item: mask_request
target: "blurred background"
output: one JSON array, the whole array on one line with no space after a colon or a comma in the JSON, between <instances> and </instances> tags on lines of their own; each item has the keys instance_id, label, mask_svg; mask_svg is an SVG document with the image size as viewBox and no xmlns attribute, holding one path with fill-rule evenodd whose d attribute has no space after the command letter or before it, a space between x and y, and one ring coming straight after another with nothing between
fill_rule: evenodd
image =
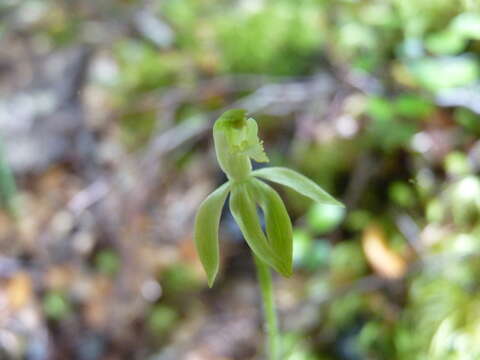
<instances>
[{"instance_id":1,"label":"blurred background","mask_svg":"<svg viewBox=\"0 0 480 360\"><path fill-rule=\"evenodd\" d=\"M324 207L279 188L294 223L294 275L289 279L274 277L286 360L480 360L480 3L476 0L51 0L4 0L0 1L0 315L0 359L50 360L55 359L101 360L105 359L194 360L262 359L261 309L251 256L227 208L221 224L221 273L213 289L208 288L191 239L196 208L206 195L225 180L216 162L211 136L212 123L224 110L241 106L257 119L272 165L288 166L309 176L347 205L346 210Z\"/></svg>"}]
</instances>

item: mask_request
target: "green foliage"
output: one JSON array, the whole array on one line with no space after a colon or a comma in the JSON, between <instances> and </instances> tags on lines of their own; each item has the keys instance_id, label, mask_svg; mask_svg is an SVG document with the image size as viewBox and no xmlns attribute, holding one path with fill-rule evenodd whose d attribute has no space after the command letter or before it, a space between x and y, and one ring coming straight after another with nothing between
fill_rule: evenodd
<instances>
[{"instance_id":1,"label":"green foliage","mask_svg":"<svg viewBox=\"0 0 480 360\"><path fill-rule=\"evenodd\" d=\"M177 54L164 54L160 55L153 45L144 42L132 40L126 40L115 45L115 54L118 60L118 64L120 68L120 77L116 86L121 89L136 94L164 86L176 81L181 78L181 73L185 74L185 59Z\"/></svg>"},{"instance_id":2,"label":"green foliage","mask_svg":"<svg viewBox=\"0 0 480 360\"><path fill-rule=\"evenodd\" d=\"M282 342L285 354L283 355L285 360L327 360L327 358L322 357L320 358L309 349L308 345L300 335L293 333L289 333L282 336Z\"/></svg>"},{"instance_id":3,"label":"green foliage","mask_svg":"<svg viewBox=\"0 0 480 360\"><path fill-rule=\"evenodd\" d=\"M370 214L367 210L358 209L353 211L349 212L348 216L346 220L346 224L348 228L354 231L358 231L365 228L371 221L373 214Z\"/></svg>"},{"instance_id":4,"label":"green foliage","mask_svg":"<svg viewBox=\"0 0 480 360\"><path fill-rule=\"evenodd\" d=\"M394 99L393 105L394 109L398 116L403 117L407 119L423 119L431 115L434 110L434 106L431 101L428 100L421 96L412 94L403 94Z\"/></svg>"},{"instance_id":5,"label":"green foliage","mask_svg":"<svg viewBox=\"0 0 480 360\"><path fill-rule=\"evenodd\" d=\"M0 206L6 209L10 214L15 214L17 210L16 199L17 192L15 180L11 170L6 160L3 147L2 141L0 138Z\"/></svg>"},{"instance_id":6,"label":"green foliage","mask_svg":"<svg viewBox=\"0 0 480 360\"><path fill-rule=\"evenodd\" d=\"M131 148L136 148L146 143L152 134L155 129L156 121L154 112L150 112L136 113L138 112L129 113L125 114L120 120L120 125L122 130L122 134L123 140L126 145Z\"/></svg>"},{"instance_id":7,"label":"green foliage","mask_svg":"<svg viewBox=\"0 0 480 360\"><path fill-rule=\"evenodd\" d=\"M455 152L450 152L445 159L445 169L447 173L453 176L458 177L468 175L472 171L470 162L464 153L457 151Z\"/></svg>"},{"instance_id":8,"label":"green foliage","mask_svg":"<svg viewBox=\"0 0 480 360\"><path fill-rule=\"evenodd\" d=\"M340 298L332 304L328 314L329 318L328 319L329 322L336 327L341 328L352 324L355 319L355 317L361 310L364 306L364 299L360 295L356 294L349 294L351 295L344 296Z\"/></svg>"},{"instance_id":9,"label":"green foliage","mask_svg":"<svg viewBox=\"0 0 480 360\"><path fill-rule=\"evenodd\" d=\"M469 175L461 178L454 182L447 188L445 193L448 203L451 215L455 224L459 226L468 226L475 223L479 220L480 210L480 180L477 176Z\"/></svg>"},{"instance_id":10,"label":"green foliage","mask_svg":"<svg viewBox=\"0 0 480 360\"><path fill-rule=\"evenodd\" d=\"M176 299L177 297L181 298L186 293L194 291L199 288L201 284L199 283L198 276L196 276L195 269L191 265L187 264L180 263L176 263L165 270L162 274L161 278L164 291L167 297L170 297Z\"/></svg>"},{"instance_id":11,"label":"green foliage","mask_svg":"<svg viewBox=\"0 0 480 360\"><path fill-rule=\"evenodd\" d=\"M412 207L415 203L416 199L415 194L412 189L409 185L403 182L397 181L389 186L389 195L392 201L397 204L403 207Z\"/></svg>"},{"instance_id":12,"label":"green foliage","mask_svg":"<svg viewBox=\"0 0 480 360\"><path fill-rule=\"evenodd\" d=\"M162 335L173 327L177 321L179 316L175 310L170 307L163 305L156 305L151 311L148 318L148 323L151 331L155 334Z\"/></svg>"},{"instance_id":13,"label":"green foliage","mask_svg":"<svg viewBox=\"0 0 480 360\"><path fill-rule=\"evenodd\" d=\"M309 58L317 49L321 42L322 21L317 1L303 0L295 2L287 1L244 2L243 4L212 4L204 1L182 0L164 1L162 6L168 18L178 27L179 35L178 42L181 47L192 50L201 63L206 61L224 72L243 73L263 73L281 75L289 75L307 72L309 68Z\"/></svg>"},{"instance_id":14,"label":"green foliage","mask_svg":"<svg viewBox=\"0 0 480 360\"><path fill-rule=\"evenodd\" d=\"M366 324L362 328L358 336L358 344L364 353L372 355L373 354L389 354L393 352L394 346L391 341L392 331L392 327L387 324L380 321L371 321Z\"/></svg>"},{"instance_id":15,"label":"green foliage","mask_svg":"<svg viewBox=\"0 0 480 360\"><path fill-rule=\"evenodd\" d=\"M461 261L450 265L448 270L437 268L433 271L423 273L411 283L409 305L397 330L397 352L402 358L421 359L427 358L435 360L452 359L473 359L478 357L479 351L478 342L479 336L476 323L474 319L479 310L479 305L477 299L471 297L470 291L474 277L478 271L478 267L470 262ZM413 337L409 334L413 330L418 335Z\"/></svg>"},{"instance_id":16,"label":"green foliage","mask_svg":"<svg viewBox=\"0 0 480 360\"><path fill-rule=\"evenodd\" d=\"M480 135L480 115L476 114L470 110L460 107L455 110L455 115L454 117L457 123L461 125L465 130L465 131L474 135Z\"/></svg>"},{"instance_id":17,"label":"green foliage","mask_svg":"<svg viewBox=\"0 0 480 360\"><path fill-rule=\"evenodd\" d=\"M410 119L411 113L410 106L404 99L397 103L397 106L393 106L387 99L377 97L373 97L369 99L367 107L367 113L372 119L369 125L370 140L374 145L378 146L385 151L391 151L406 145L411 138L418 130L418 126L416 122ZM402 120L402 115L408 114Z\"/></svg>"},{"instance_id":18,"label":"green foliage","mask_svg":"<svg viewBox=\"0 0 480 360\"><path fill-rule=\"evenodd\" d=\"M53 291L47 293L43 299L43 308L46 315L50 318L54 320L60 320L66 317L71 311L71 306L66 297L64 293Z\"/></svg>"},{"instance_id":19,"label":"green foliage","mask_svg":"<svg viewBox=\"0 0 480 360\"><path fill-rule=\"evenodd\" d=\"M480 14L475 12L465 12L455 17L451 23L451 29L460 36L471 39L480 40Z\"/></svg>"},{"instance_id":20,"label":"green foliage","mask_svg":"<svg viewBox=\"0 0 480 360\"><path fill-rule=\"evenodd\" d=\"M225 70L232 72L258 72L285 75L297 73L304 73L308 68L308 56L313 53L320 44L321 39L320 12L314 1L304 0L293 3L292 1L267 1L268 6L259 5L259 9L252 11L237 9L235 14L230 17L222 17L219 21L219 34L218 43L223 56Z\"/></svg>"},{"instance_id":21,"label":"green foliage","mask_svg":"<svg viewBox=\"0 0 480 360\"><path fill-rule=\"evenodd\" d=\"M116 253L110 250L102 250L96 255L95 260L95 265L98 271L107 275L114 276L119 270L121 265L119 257Z\"/></svg>"},{"instance_id":22,"label":"green foliage","mask_svg":"<svg viewBox=\"0 0 480 360\"><path fill-rule=\"evenodd\" d=\"M459 57L422 58L414 61L410 64L410 68L414 77L418 80L419 84L432 91L455 87L470 85L476 82L480 75L480 67L476 58L471 56L466 55Z\"/></svg>"},{"instance_id":23,"label":"green foliage","mask_svg":"<svg viewBox=\"0 0 480 360\"><path fill-rule=\"evenodd\" d=\"M330 264L332 275L341 283L358 277L365 274L367 270L367 265L365 257L360 244L358 241L347 241L340 243L333 248L331 254Z\"/></svg>"},{"instance_id":24,"label":"green foliage","mask_svg":"<svg viewBox=\"0 0 480 360\"><path fill-rule=\"evenodd\" d=\"M430 34L426 39L425 44L427 49L434 54L439 55L454 55L459 53L466 47L467 43L466 39L461 36L457 33L453 31L449 30L444 30L439 32Z\"/></svg>"},{"instance_id":25,"label":"green foliage","mask_svg":"<svg viewBox=\"0 0 480 360\"><path fill-rule=\"evenodd\" d=\"M329 262L331 251L332 250L330 244L324 239L315 239L306 231L300 228L294 230L293 235L293 261L295 266L298 267L313 271L326 266Z\"/></svg>"},{"instance_id":26,"label":"green foliage","mask_svg":"<svg viewBox=\"0 0 480 360\"><path fill-rule=\"evenodd\" d=\"M318 234L324 234L329 232L335 229L342 221L344 217L345 213L345 209L341 207L335 206L326 205L321 203L315 203L309 210L307 214L307 218L308 224L313 231Z\"/></svg>"}]
</instances>

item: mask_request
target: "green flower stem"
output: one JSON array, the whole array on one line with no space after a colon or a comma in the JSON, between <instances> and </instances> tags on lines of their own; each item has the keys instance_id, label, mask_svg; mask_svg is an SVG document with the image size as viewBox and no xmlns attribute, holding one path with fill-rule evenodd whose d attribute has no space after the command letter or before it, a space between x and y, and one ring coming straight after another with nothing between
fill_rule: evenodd
<instances>
[{"instance_id":1,"label":"green flower stem","mask_svg":"<svg viewBox=\"0 0 480 360\"><path fill-rule=\"evenodd\" d=\"M279 360L279 335L277 315L276 311L273 287L271 273L269 267L261 260L256 256L254 256L257 271L257 275L261 291L262 297L264 316L265 321L264 325L268 338L268 360Z\"/></svg>"}]
</instances>

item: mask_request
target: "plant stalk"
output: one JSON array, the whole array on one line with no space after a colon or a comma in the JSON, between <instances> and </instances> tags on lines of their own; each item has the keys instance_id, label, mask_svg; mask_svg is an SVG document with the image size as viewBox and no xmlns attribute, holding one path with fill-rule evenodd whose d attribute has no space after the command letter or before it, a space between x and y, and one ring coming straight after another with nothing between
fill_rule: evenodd
<instances>
[{"instance_id":1,"label":"plant stalk","mask_svg":"<svg viewBox=\"0 0 480 360\"><path fill-rule=\"evenodd\" d=\"M254 256L257 271L257 275L261 291L264 315L264 328L268 338L267 342L268 360L279 360L279 333L277 316L274 295L271 272L268 266L256 256Z\"/></svg>"},{"instance_id":2,"label":"plant stalk","mask_svg":"<svg viewBox=\"0 0 480 360\"><path fill-rule=\"evenodd\" d=\"M17 193L15 180L12 172L7 162L3 146L3 142L0 137L0 208L4 208L10 215L14 217L18 215L17 211L18 211L17 205L16 198Z\"/></svg>"}]
</instances>

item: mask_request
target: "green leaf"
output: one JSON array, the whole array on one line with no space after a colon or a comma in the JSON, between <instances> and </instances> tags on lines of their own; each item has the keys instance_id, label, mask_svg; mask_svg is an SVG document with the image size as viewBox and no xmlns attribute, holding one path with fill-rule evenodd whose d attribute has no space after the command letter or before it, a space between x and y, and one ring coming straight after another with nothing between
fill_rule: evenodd
<instances>
[{"instance_id":1,"label":"green leaf","mask_svg":"<svg viewBox=\"0 0 480 360\"><path fill-rule=\"evenodd\" d=\"M390 122L394 120L395 116L395 112L393 107L392 107L390 102L383 98L375 96L373 96L368 99L366 112L369 116L378 121L383 122Z\"/></svg>"},{"instance_id":2,"label":"green leaf","mask_svg":"<svg viewBox=\"0 0 480 360\"><path fill-rule=\"evenodd\" d=\"M470 133L478 136L480 135L480 116L477 114L465 108L459 107L454 111L454 117L455 121L463 127L466 133Z\"/></svg>"},{"instance_id":3,"label":"green leaf","mask_svg":"<svg viewBox=\"0 0 480 360\"><path fill-rule=\"evenodd\" d=\"M252 179L251 184L255 197L264 213L266 226L267 239L273 250L282 260L291 271L292 265L292 227L290 218L283 202L278 193L267 184L257 179Z\"/></svg>"},{"instance_id":4,"label":"green leaf","mask_svg":"<svg viewBox=\"0 0 480 360\"><path fill-rule=\"evenodd\" d=\"M462 35L457 32L450 30L445 30L429 35L426 39L425 44L428 50L434 54L443 55L454 55L463 51L467 44L467 39Z\"/></svg>"},{"instance_id":5,"label":"green leaf","mask_svg":"<svg viewBox=\"0 0 480 360\"><path fill-rule=\"evenodd\" d=\"M447 88L466 86L474 83L480 77L480 67L475 57L467 55L452 57L440 57L436 58L430 57L421 58L412 62L410 65L411 72L421 85L430 90L435 91Z\"/></svg>"},{"instance_id":6,"label":"green leaf","mask_svg":"<svg viewBox=\"0 0 480 360\"><path fill-rule=\"evenodd\" d=\"M458 35L473 39L480 40L480 14L471 12L473 13L463 13L457 16L452 22L451 27Z\"/></svg>"},{"instance_id":7,"label":"green leaf","mask_svg":"<svg viewBox=\"0 0 480 360\"><path fill-rule=\"evenodd\" d=\"M345 215L345 209L341 207L334 207L320 203L314 203L307 213L307 222L312 229L318 234L324 234L330 232L336 228L340 224L343 219Z\"/></svg>"},{"instance_id":8,"label":"green leaf","mask_svg":"<svg viewBox=\"0 0 480 360\"><path fill-rule=\"evenodd\" d=\"M66 317L71 311L71 305L68 300L64 293L55 291L49 291L43 299L43 309L45 314L50 318L56 320L60 320Z\"/></svg>"},{"instance_id":9,"label":"green leaf","mask_svg":"<svg viewBox=\"0 0 480 360\"><path fill-rule=\"evenodd\" d=\"M326 204L338 206L344 206L343 204L336 200L319 186L314 182L303 175L290 169L282 167L270 167L257 170L252 172L252 175L289 187L303 195L308 197L315 201Z\"/></svg>"},{"instance_id":10,"label":"green leaf","mask_svg":"<svg viewBox=\"0 0 480 360\"><path fill-rule=\"evenodd\" d=\"M200 206L196 216L195 223L194 237L197 250L200 259L207 275L208 281L210 288L213 284L219 268L219 255L218 232L219 225L222 209L230 188L230 183L228 182L218 188L205 199Z\"/></svg>"},{"instance_id":11,"label":"green leaf","mask_svg":"<svg viewBox=\"0 0 480 360\"><path fill-rule=\"evenodd\" d=\"M432 114L435 109L434 105L426 99L416 94L404 94L397 97L394 102L394 107L397 114L401 116L409 119L413 119L424 118ZM391 104L388 105L391 106Z\"/></svg>"},{"instance_id":12,"label":"green leaf","mask_svg":"<svg viewBox=\"0 0 480 360\"><path fill-rule=\"evenodd\" d=\"M246 241L256 256L269 265L281 274L287 276L291 276L291 265L283 261L281 257L275 253L262 230L256 209L256 206L252 195L249 191L249 182L239 183L232 187L230 199L230 209Z\"/></svg>"},{"instance_id":13,"label":"green leaf","mask_svg":"<svg viewBox=\"0 0 480 360\"><path fill-rule=\"evenodd\" d=\"M12 172L7 162L5 154L3 147L3 143L0 137L0 207L4 207L11 215L17 215L18 208L17 205L17 192L15 180Z\"/></svg>"}]
</instances>

